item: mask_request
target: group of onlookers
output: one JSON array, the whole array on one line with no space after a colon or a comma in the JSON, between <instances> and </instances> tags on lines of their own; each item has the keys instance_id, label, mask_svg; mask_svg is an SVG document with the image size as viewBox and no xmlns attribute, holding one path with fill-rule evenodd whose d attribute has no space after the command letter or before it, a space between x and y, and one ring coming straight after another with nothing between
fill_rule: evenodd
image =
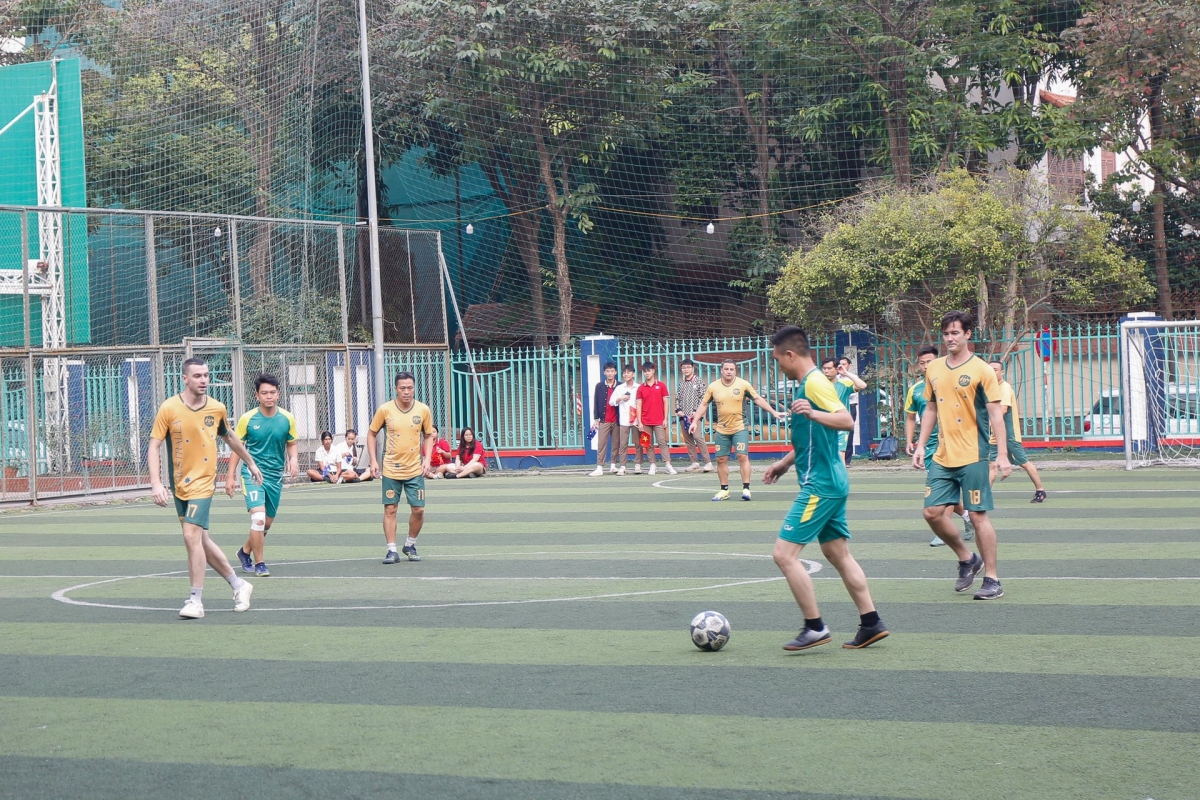
<instances>
[{"instance_id":1,"label":"group of onlookers","mask_svg":"<svg viewBox=\"0 0 1200 800\"><path fill-rule=\"evenodd\" d=\"M321 433L321 444L313 453L313 467L306 471L311 481L337 484L370 481L372 477L369 466L364 466L362 446L357 443L357 431L353 428L348 428L341 443L335 443L333 434L328 430ZM441 437L439 429L434 425L435 442L430 462L432 478L467 478L484 475L486 468L486 461L482 444L471 427L465 427L460 431L458 448L452 448L448 441Z\"/></svg>"}]
</instances>

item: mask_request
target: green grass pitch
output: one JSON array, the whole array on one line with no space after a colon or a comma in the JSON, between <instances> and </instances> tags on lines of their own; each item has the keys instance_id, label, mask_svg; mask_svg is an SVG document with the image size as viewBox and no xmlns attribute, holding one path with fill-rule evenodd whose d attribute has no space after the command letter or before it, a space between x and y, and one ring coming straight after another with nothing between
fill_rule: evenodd
<instances>
[{"instance_id":1,"label":"green grass pitch","mask_svg":"<svg viewBox=\"0 0 1200 800\"><path fill-rule=\"evenodd\" d=\"M145 502L0 514L0 798L400 797L433 798L1190 798L1200 796L1200 485L1196 470L1045 472L1050 500L1035 506L1023 474L996 486L1003 600L985 603L952 592L955 563L947 548L929 548L918 472L854 470L849 508L852 543L892 637L864 651L841 650L858 618L832 568L809 547L823 615L835 633L834 645L794 655L780 649L803 622L769 555L780 521L796 490L793 479L765 488L755 474L754 502L711 503L714 475L589 477L561 474L430 482L421 562L384 566L377 485L289 489L266 551L273 576L257 580L251 612L233 615L227 585L209 572L203 621L176 618L187 591L184 551L173 512ZM689 618L709 608L729 617L734 637L720 653L699 652L686 635ZM230 557L246 534L242 502L218 495L212 517L213 536Z\"/></svg>"}]
</instances>

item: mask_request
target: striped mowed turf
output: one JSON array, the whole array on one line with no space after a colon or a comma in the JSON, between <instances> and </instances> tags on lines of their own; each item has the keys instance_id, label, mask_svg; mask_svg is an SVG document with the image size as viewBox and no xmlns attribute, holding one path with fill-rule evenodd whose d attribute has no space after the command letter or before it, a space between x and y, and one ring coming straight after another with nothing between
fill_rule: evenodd
<instances>
[{"instance_id":1,"label":"striped mowed turf","mask_svg":"<svg viewBox=\"0 0 1200 800\"><path fill-rule=\"evenodd\" d=\"M145 502L0 514L0 797L205 797L250 791L262 797L937 798L1184 798L1198 796L1200 742L1200 483L1194 470L1049 472L1050 499L1034 506L1022 475L998 485L996 512L1005 598L986 604L952 592L954 560L945 548L928 548L918 473L853 470L849 512L854 550L893 636L866 651L836 648L857 626L856 611L820 552L806 552L835 645L791 656L779 648L801 624L800 615L768 554L795 485L755 486L753 502L710 503L714 476L592 478L562 474L431 482L421 562L384 566L377 485L289 489L267 547L273 576L257 580L252 611L234 615L225 582L209 573L204 620L189 622L175 616L187 592L183 550L173 513ZM685 633L689 618L708 607L727 614L735 631L729 647L716 654L696 651ZM213 514L213 538L231 555L245 536L242 504L219 495Z\"/></svg>"}]
</instances>

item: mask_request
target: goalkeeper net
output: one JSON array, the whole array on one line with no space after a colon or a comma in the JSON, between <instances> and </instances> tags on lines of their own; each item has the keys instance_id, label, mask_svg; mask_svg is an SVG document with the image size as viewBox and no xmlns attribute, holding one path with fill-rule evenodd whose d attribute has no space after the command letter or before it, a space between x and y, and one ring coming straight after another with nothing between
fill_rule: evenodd
<instances>
[{"instance_id":1,"label":"goalkeeper net","mask_svg":"<svg viewBox=\"0 0 1200 800\"><path fill-rule=\"evenodd\" d=\"M1165 321L1144 315L1133 315L1121 324L1122 402L1114 404L1109 413L1120 414L1124 440L1127 469L1155 464L1200 466L1200 321Z\"/></svg>"}]
</instances>

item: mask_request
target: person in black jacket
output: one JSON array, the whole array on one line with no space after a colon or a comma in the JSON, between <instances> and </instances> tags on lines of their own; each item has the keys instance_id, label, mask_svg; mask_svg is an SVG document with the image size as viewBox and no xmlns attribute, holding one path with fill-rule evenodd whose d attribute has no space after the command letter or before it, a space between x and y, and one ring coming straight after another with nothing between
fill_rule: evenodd
<instances>
[{"instance_id":1,"label":"person in black jacket","mask_svg":"<svg viewBox=\"0 0 1200 800\"><path fill-rule=\"evenodd\" d=\"M605 379L595 385L592 406L594 419L592 429L596 431L597 460L595 470L588 475L594 477L602 476L605 455L611 443L611 456L609 462L609 473L615 473L618 449L615 435L618 430L618 409L608 403L616 384L617 366L612 362L607 362L603 369Z\"/></svg>"}]
</instances>

